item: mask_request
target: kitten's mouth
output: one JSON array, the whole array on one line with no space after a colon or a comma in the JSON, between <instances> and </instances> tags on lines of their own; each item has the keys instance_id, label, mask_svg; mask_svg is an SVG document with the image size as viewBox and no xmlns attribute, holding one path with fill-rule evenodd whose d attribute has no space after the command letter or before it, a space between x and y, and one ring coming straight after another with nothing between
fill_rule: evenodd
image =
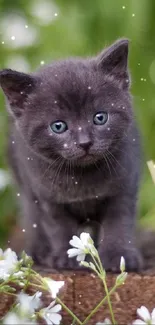
<instances>
[{"instance_id":1,"label":"kitten's mouth","mask_svg":"<svg viewBox=\"0 0 155 325\"><path fill-rule=\"evenodd\" d=\"M77 159L81 162L94 162L94 160L95 160L93 155L89 154L85 154L83 155Z\"/></svg>"}]
</instances>

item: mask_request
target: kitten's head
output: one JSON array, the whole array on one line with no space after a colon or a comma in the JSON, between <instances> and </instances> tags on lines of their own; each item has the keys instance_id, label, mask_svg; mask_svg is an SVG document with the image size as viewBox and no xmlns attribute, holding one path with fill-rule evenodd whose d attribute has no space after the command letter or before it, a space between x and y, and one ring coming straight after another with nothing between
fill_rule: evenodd
<instances>
[{"instance_id":1,"label":"kitten's head","mask_svg":"<svg viewBox=\"0 0 155 325\"><path fill-rule=\"evenodd\" d=\"M7 106L24 138L32 150L44 158L50 160L59 157L76 164L81 165L91 164L96 161L101 160L106 153L117 147L119 142L125 135L132 122L132 112L129 91L129 78L127 65L128 47L128 40L119 40L110 47L106 49L98 56L94 58L84 59L74 59L63 61L59 61L43 68L39 71L30 75L10 70L3 70L0 74L0 84L6 96Z\"/></svg>"}]
</instances>

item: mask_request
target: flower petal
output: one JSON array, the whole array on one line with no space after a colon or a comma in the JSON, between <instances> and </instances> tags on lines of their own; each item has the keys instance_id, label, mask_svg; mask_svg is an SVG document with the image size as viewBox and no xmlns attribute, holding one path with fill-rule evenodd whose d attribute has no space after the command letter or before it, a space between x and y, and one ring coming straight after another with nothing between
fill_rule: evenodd
<instances>
[{"instance_id":1,"label":"flower petal","mask_svg":"<svg viewBox=\"0 0 155 325\"><path fill-rule=\"evenodd\" d=\"M16 253L9 248L5 250L4 253L4 257L5 259L9 259L10 261L10 258L12 262L16 263L18 261Z\"/></svg>"},{"instance_id":2,"label":"flower petal","mask_svg":"<svg viewBox=\"0 0 155 325\"><path fill-rule=\"evenodd\" d=\"M50 316L50 320L51 320L53 324L58 325L59 325L62 318L62 316L56 313L52 313Z\"/></svg>"},{"instance_id":3,"label":"flower petal","mask_svg":"<svg viewBox=\"0 0 155 325\"><path fill-rule=\"evenodd\" d=\"M52 289L51 290L53 299L54 298L56 298L57 294L58 294L60 289L64 286L64 281L56 281L52 280L53 282Z\"/></svg>"},{"instance_id":4,"label":"flower petal","mask_svg":"<svg viewBox=\"0 0 155 325\"><path fill-rule=\"evenodd\" d=\"M81 249L76 248L72 248L68 250L67 253L69 257L74 257L82 253Z\"/></svg>"},{"instance_id":5,"label":"flower petal","mask_svg":"<svg viewBox=\"0 0 155 325\"><path fill-rule=\"evenodd\" d=\"M18 316L18 315L13 312L9 312L4 319L3 324L6 325L15 325L15 324L17 325L20 324L18 325L25 324L23 325L28 324L31 322L28 319L22 318Z\"/></svg>"},{"instance_id":6,"label":"flower petal","mask_svg":"<svg viewBox=\"0 0 155 325\"><path fill-rule=\"evenodd\" d=\"M19 271L15 273L14 272L13 276L19 278L24 277L24 275L23 271Z\"/></svg>"},{"instance_id":7,"label":"flower petal","mask_svg":"<svg viewBox=\"0 0 155 325\"><path fill-rule=\"evenodd\" d=\"M89 243L88 242L90 238L90 234L88 233L83 232L83 233L80 234L80 238L84 246L87 246Z\"/></svg>"},{"instance_id":8,"label":"flower petal","mask_svg":"<svg viewBox=\"0 0 155 325\"><path fill-rule=\"evenodd\" d=\"M51 294L53 298L57 298L56 297L61 287L64 286L64 281L56 281L45 277L44 280L45 283Z\"/></svg>"},{"instance_id":9,"label":"flower petal","mask_svg":"<svg viewBox=\"0 0 155 325\"><path fill-rule=\"evenodd\" d=\"M62 307L60 306L62 305L58 304L54 306L49 310L49 312L56 313L60 311Z\"/></svg>"},{"instance_id":10,"label":"flower petal","mask_svg":"<svg viewBox=\"0 0 155 325\"><path fill-rule=\"evenodd\" d=\"M85 255L86 254L82 253L78 255L77 256L77 261L80 261L78 262L83 261L85 260Z\"/></svg>"},{"instance_id":11,"label":"flower petal","mask_svg":"<svg viewBox=\"0 0 155 325\"><path fill-rule=\"evenodd\" d=\"M155 308L154 308L151 314L152 321L153 319L155 324Z\"/></svg>"},{"instance_id":12,"label":"flower petal","mask_svg":"<svg viewBox=\"0 0 155 325\"><path fill-rule=\"evenodd\" d=\"M139 319L135 320L132 324L133 325L146 325L146 322L143 321Z\"/></svg>"},{"instance_id":13,"label":"flower petal","mask_svg":"<svg viewBox=\"0 0 155 325\"><path fill-rule=\"evenodd\" d=\"M145 306L141 306L141 307L137 309L137 313L139 317L140 316L144 321L147 321L151 319L151 316L148 310Z\"/></svg>"},{"instance_id":14,"label":"flower petal","mask_svg":"<svg viewBox=\"0 0 155 325\"><path fill-rule=\"evenodd\" d=\"M121 272L124 272L125 270L125 260L123 256L121 256L120 264L120 268Z\"/></svg>"},{"instance_id":15,"label":"flower petal","mask_svg":"<svg viewBox=\"0 0 155 325\"><path fill-rule=\"evenodd\" d=\"M83 248L83 245L80 238L76 236L73 236L71 240L69 242L71 246L78 248Z\"/></svg>"}]
</instances>

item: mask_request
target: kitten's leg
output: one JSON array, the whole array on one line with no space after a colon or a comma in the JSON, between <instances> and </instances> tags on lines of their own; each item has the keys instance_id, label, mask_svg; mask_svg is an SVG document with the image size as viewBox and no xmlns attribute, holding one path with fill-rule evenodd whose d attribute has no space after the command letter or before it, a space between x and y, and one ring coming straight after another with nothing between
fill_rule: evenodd
<instances>
[{"instance_id":1,"label":"kitten's leg","mask_svg":"<svg viewBox=\"0 0 155 325\"><path fill-rule=\"evenodd\" d=\"M99 236L98 249L104 266L106 270L119 271L120 267L120 259L122 255L125 259L127 271L132 271L140 269L142 267L142 263L141 258L137 250L134 245L134 224L136 205L135 198L128 195L123 195L115 197L109 198L107 203L106 210L104 206L103 212L104 218L102 224L100 228Z\"/></svg>"},{"instance_id":2,"label":"kitten's leg","mask_svg":"<svg viewBox=\"0 0 155 325\"><path fill-rule=\"evenodd\" d=\"M43 216L43 211L42 211L40 203L38 199L31 191L30 189L28 193L27 193L21 189L20 196L20 201L19 201L21 208L21 213L20 226L21 230L23 233L23 247L19 248L22 250L24 249L27 253L28 254L32 256L32 252L34 245L36 242L40 220Z\"/></svg>"},{"instance_id":3,"label":"kitten's leg","mask_svg":"<svg viewBox=\"0 0 155 325\"><path fill-rule=\"evenodd\" d=\"M58 270L61 269L75 269L79 268L78 263L73 259L68 258L67 251L70 247L69 242L73 236L77 233L78 226L76 220L70 216L66 210L63 205L52 205L52 209L50 206L50 212L47 214L41 217L39 224L36 242L33 248L33 255L36 263L46 267Z\"/></svg>"}]
</instances>

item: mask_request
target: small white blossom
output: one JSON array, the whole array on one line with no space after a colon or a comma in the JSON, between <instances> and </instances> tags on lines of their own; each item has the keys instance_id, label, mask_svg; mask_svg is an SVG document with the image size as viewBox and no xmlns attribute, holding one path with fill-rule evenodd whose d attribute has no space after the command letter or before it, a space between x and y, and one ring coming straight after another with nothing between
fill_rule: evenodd
<instances>
[{"instance_id":1,"label":"small white blossom","mask_svg":"<svg viewBox=\"0 0 155 325\"><path fill-rule=\"evenodd\" d=\"M40 315L44 318L47 324L55 325L59 325L61 321L62 317L60 314L57 313L61 310L61 305L59 304L55 305L55 301L54 301L46 308L45 308L40 311Z\"/></svg>"},{"instance_id":2,"label":"small white blossom","mask_svg":"<svg viewBox=\"0 0 155 325\"><path fill-rule=\"evenodd\" d=\"M1 250L0 248L0 279L4 279L5 280L12 274L13 274L16 268L18 261L16 253L14 252L9 248L3 252L2 248Z\"/></svg>"},{"instance_id":3,"label":"small white blossom","mask_svg":"<svg viewBox=\"0 0 155 325\"><path fill-rule=\"evenodd\" d=\"M19 272L15 272L13 275L13 277L18 278L24 278L24 273L21 271L17 271Z\"/></svg>"},{"instance_id":4,"label":"small white blossom","mask_svg":"<svg viewBox=\"0 0 155 325\"><path fill-rule=\"evenodd\" d=\"M120 268L121 272L124 272L125 270L125 260L123 256L121 256L120 264Z\"/></svg>"},{"instance_id":5,"label":"small white blossom","mask_svg":"<svg viewBox=\"0 0 155 325\"><path fill-rule=\"evenodd\" d=\"M33 296L29 296L29 295L22 292L18 295L18 299L20 311L25 315L32 315L36 309L37 309L41 306L41 302L40 298L42 294L42 292L36 292Z\"/></svg>"},{"instance_id":6,"label":"small white blossom","mask_svg":"<svg viewBox=\"0 0 155 325\"><path fill-rule=\"evenodd\" d=\"M85 259L86 254L88 254L93 247L93 242L89 234L90 233L84 233L84 232L80 234L80 238L76 236L73 236L72 240L69 241L70 245L74 247L74 248L69 249L67 252L69 258L71 258L77 256L77 261L84 261Z\"/></svg>"},{"instance_id":7,"label":"small white blossom","mask_svg":"<svg viewBox=\"0 0 155 325\"><path fill-rule=\"evenodd\" d=\"M47 278L44 278L44 282L47 288L51 294L52 296L52 298L56 298L57 294L58 294L60 289L64 286L64 281L55 281L51 279Z\"/></svg>"},{"instance_id":8,"label":"small white blossom","mask_svg":"<svg viewBox=\"0 0 155 325\"><path fill-rule=\"evenodd\" d=\"M105 322L99 322L95 324L97 325L111 325L111 321L107 318L103 321Z\"/></svg>"},{"instance_id":9,"label":"small white blossom","mask_svg":"<svg viewBox=\"0 0 155 325\"><path fill-rule=\"evenodd\" d=\"M16 325L14 324L18 325L19 323L19 325L34 324L31 320L31 323L30 320L27 319L22 317L22 318L18 316L18 315L13 312L11 312L7 314L3 321L3 324L6 325Z\"/></svg>"},{"instance_id":10,"label":"small white blossom","mask_svg":"<svg viewBox=\"0 0 155 325\"><path fill-rule=\"evenodd\" d=\"M152 312L151 314L145 306L141 306L141 307L137 309L137 312L138 316L142 319L138 319L136 320L131 324L136 325L143 325L141 324L146 325L144 324L152 325L150 324L154 325L155 323L155 307Z\"/></svg>"}]
</instances>

